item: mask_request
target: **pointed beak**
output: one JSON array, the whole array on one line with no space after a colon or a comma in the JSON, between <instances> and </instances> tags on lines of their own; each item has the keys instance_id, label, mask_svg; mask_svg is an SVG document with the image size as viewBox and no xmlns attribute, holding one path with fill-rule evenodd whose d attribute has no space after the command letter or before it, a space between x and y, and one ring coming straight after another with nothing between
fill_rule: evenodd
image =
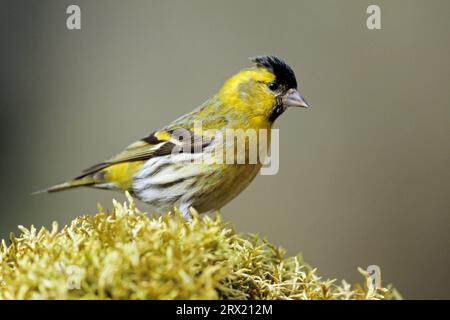
<instances>
[{"instance_id":1,"label":"pointed beak","mask_svg":"<svg viewBox=\"0 0 450 320\"><path fill-rule=\"evenodd\" d=\"M309 104L308 104L300 93L295 89L289 89L281 98L282 104L287 107L298 107L309 108Z\"/></svg>"}]
</instances>

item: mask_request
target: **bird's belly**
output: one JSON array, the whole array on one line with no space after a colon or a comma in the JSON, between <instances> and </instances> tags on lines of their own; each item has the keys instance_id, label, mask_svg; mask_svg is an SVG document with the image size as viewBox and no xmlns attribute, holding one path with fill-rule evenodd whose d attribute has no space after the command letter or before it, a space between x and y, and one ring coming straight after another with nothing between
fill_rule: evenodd
<instances>
[{"instance_id":1,"label":"bird's belly","mask_svg":"<svg viewBox=\"0 0 450 320\"><path fill-rule=\"evenodd\" d=\"M170 210L175 206L191 206L201 213L218 210L244 190L260 170L261 164L213 164L197 163L187 160L187 155L180 154L175 156L155 158L148 161L135 176L133 187L133 192L138 198L162 211Z\"/></svg>"},{"instance_id":2,"label":"bird's belly","mask_svg":"<svg viewBox=\"0 0 450 320\"><path fill-rule=\"evenodd\" d=\"M196 195L195 200L192 204L194 208L200 212L207 212L217 210L221 208L238 195L248 186L255 177L261 168L261 164L232 164L224 166L214 174L213 183L209 182L205 182L205 188L202 188Z\"/></svg>"}]
</instances>

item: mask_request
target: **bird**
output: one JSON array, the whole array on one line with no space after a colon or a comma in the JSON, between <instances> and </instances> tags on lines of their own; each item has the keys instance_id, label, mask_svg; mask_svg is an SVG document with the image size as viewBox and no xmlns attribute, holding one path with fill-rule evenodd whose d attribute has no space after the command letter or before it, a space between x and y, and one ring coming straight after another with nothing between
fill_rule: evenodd
<instances>
[{"instance_id":1,"label":"bird","mask_svg":"<svg viewBox=\"0 0 450 320\"><path fill-rule=\"evenodd\" d=\"M51 193L81 187L125 191L161 212L166 212L177 208L186 220L192 220L192 209L199 213L206 213L219 210L238 195L251 183L262 167L262 161L248 161L250 157L250 135L244 138L245 146L240 149L226 139L228 132L235 130L242 130L267 133L267 140L271 140L271 130L277 118L289 108L294 107L308 108L309 105L299 91L295 73L285 61L275 55L263 55L250 58L252 65L241 70L226 80L216 94L191 112L184 115L169 124L126 147L123 151L112 157L86 169L75 178L35 193ZM244 162L238 163L223 160L225 154L244 158ZM261 140L257 134L257 144Z\"/></svg>"}]
</instances>

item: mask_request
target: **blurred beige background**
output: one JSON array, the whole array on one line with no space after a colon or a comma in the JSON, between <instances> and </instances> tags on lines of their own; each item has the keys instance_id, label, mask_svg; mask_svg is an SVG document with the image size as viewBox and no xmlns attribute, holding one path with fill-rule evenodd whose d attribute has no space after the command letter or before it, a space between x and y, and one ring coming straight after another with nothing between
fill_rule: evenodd
<instances>
[{"instance_id":1,"label":"blurred beige background","mask_svg":"<svg viewBox=\"0 0 450 320\"><path fill-rule=\"evenodd\" d=\"M281 164L278 176L259 176L248 189L223 210L224 217L234 223L239 231L259 233L287 249L289 255L302 251L306 261L318 268L324 276L361 280L355 268L377 263L381 268L384 281L394 283L406 298L450 298L450 169L450 34L450 1L212 1L0 1L0 141L2 153L0 158L1 190L0 238L4 238L20 224L49 225L53 219L65 224L78 214L94 212L98 201L109 207L113 197L124 199L119 193L85 189L51 195L31 197L30 192L75 176L84 168L114 154L122 148L194 108L214 93L226 78L248 64L247 56L272 53L284 57L297 73L303 93L313 107L308 110L290 110L279 119ZM369 31L366 27L366 7L373 3L380 4L382 12L382 31ZM66 30L66 6L79 3L82 11L82 31Z\"/></svg>"}]
</instances>

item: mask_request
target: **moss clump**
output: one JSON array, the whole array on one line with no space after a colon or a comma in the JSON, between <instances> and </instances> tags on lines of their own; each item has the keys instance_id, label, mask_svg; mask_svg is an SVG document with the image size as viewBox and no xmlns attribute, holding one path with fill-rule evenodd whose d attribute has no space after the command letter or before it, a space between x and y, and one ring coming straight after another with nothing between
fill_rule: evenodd
<instances>
[{"instance_id":1,"label":"moss clump","mask_svg":"<svg viewBox=\"0 0 450 320\"><path fill-rule=\"evenodd\" d=\"M303 263L300 257L284 258L283 250L253 235L238 235L217 216L213 219L196 215L191 223L187 223L176 213L157 218L149 218L137 209L129 196L129 203L120 204L115 201L113 211L108 213L100 207L96 215L78 217L59 231L55 222L51 230L19 227L22 233L17 237L11 234L9 247L3 239L0 246L0 299L389 299L399 297L392 288L371 289L366 286L356 285L352 286L343 281L337 285L335 280L324 280L316 275L316 270ZM369 276L362 271L367 280Z\"/></svg>"}]
</instances>

